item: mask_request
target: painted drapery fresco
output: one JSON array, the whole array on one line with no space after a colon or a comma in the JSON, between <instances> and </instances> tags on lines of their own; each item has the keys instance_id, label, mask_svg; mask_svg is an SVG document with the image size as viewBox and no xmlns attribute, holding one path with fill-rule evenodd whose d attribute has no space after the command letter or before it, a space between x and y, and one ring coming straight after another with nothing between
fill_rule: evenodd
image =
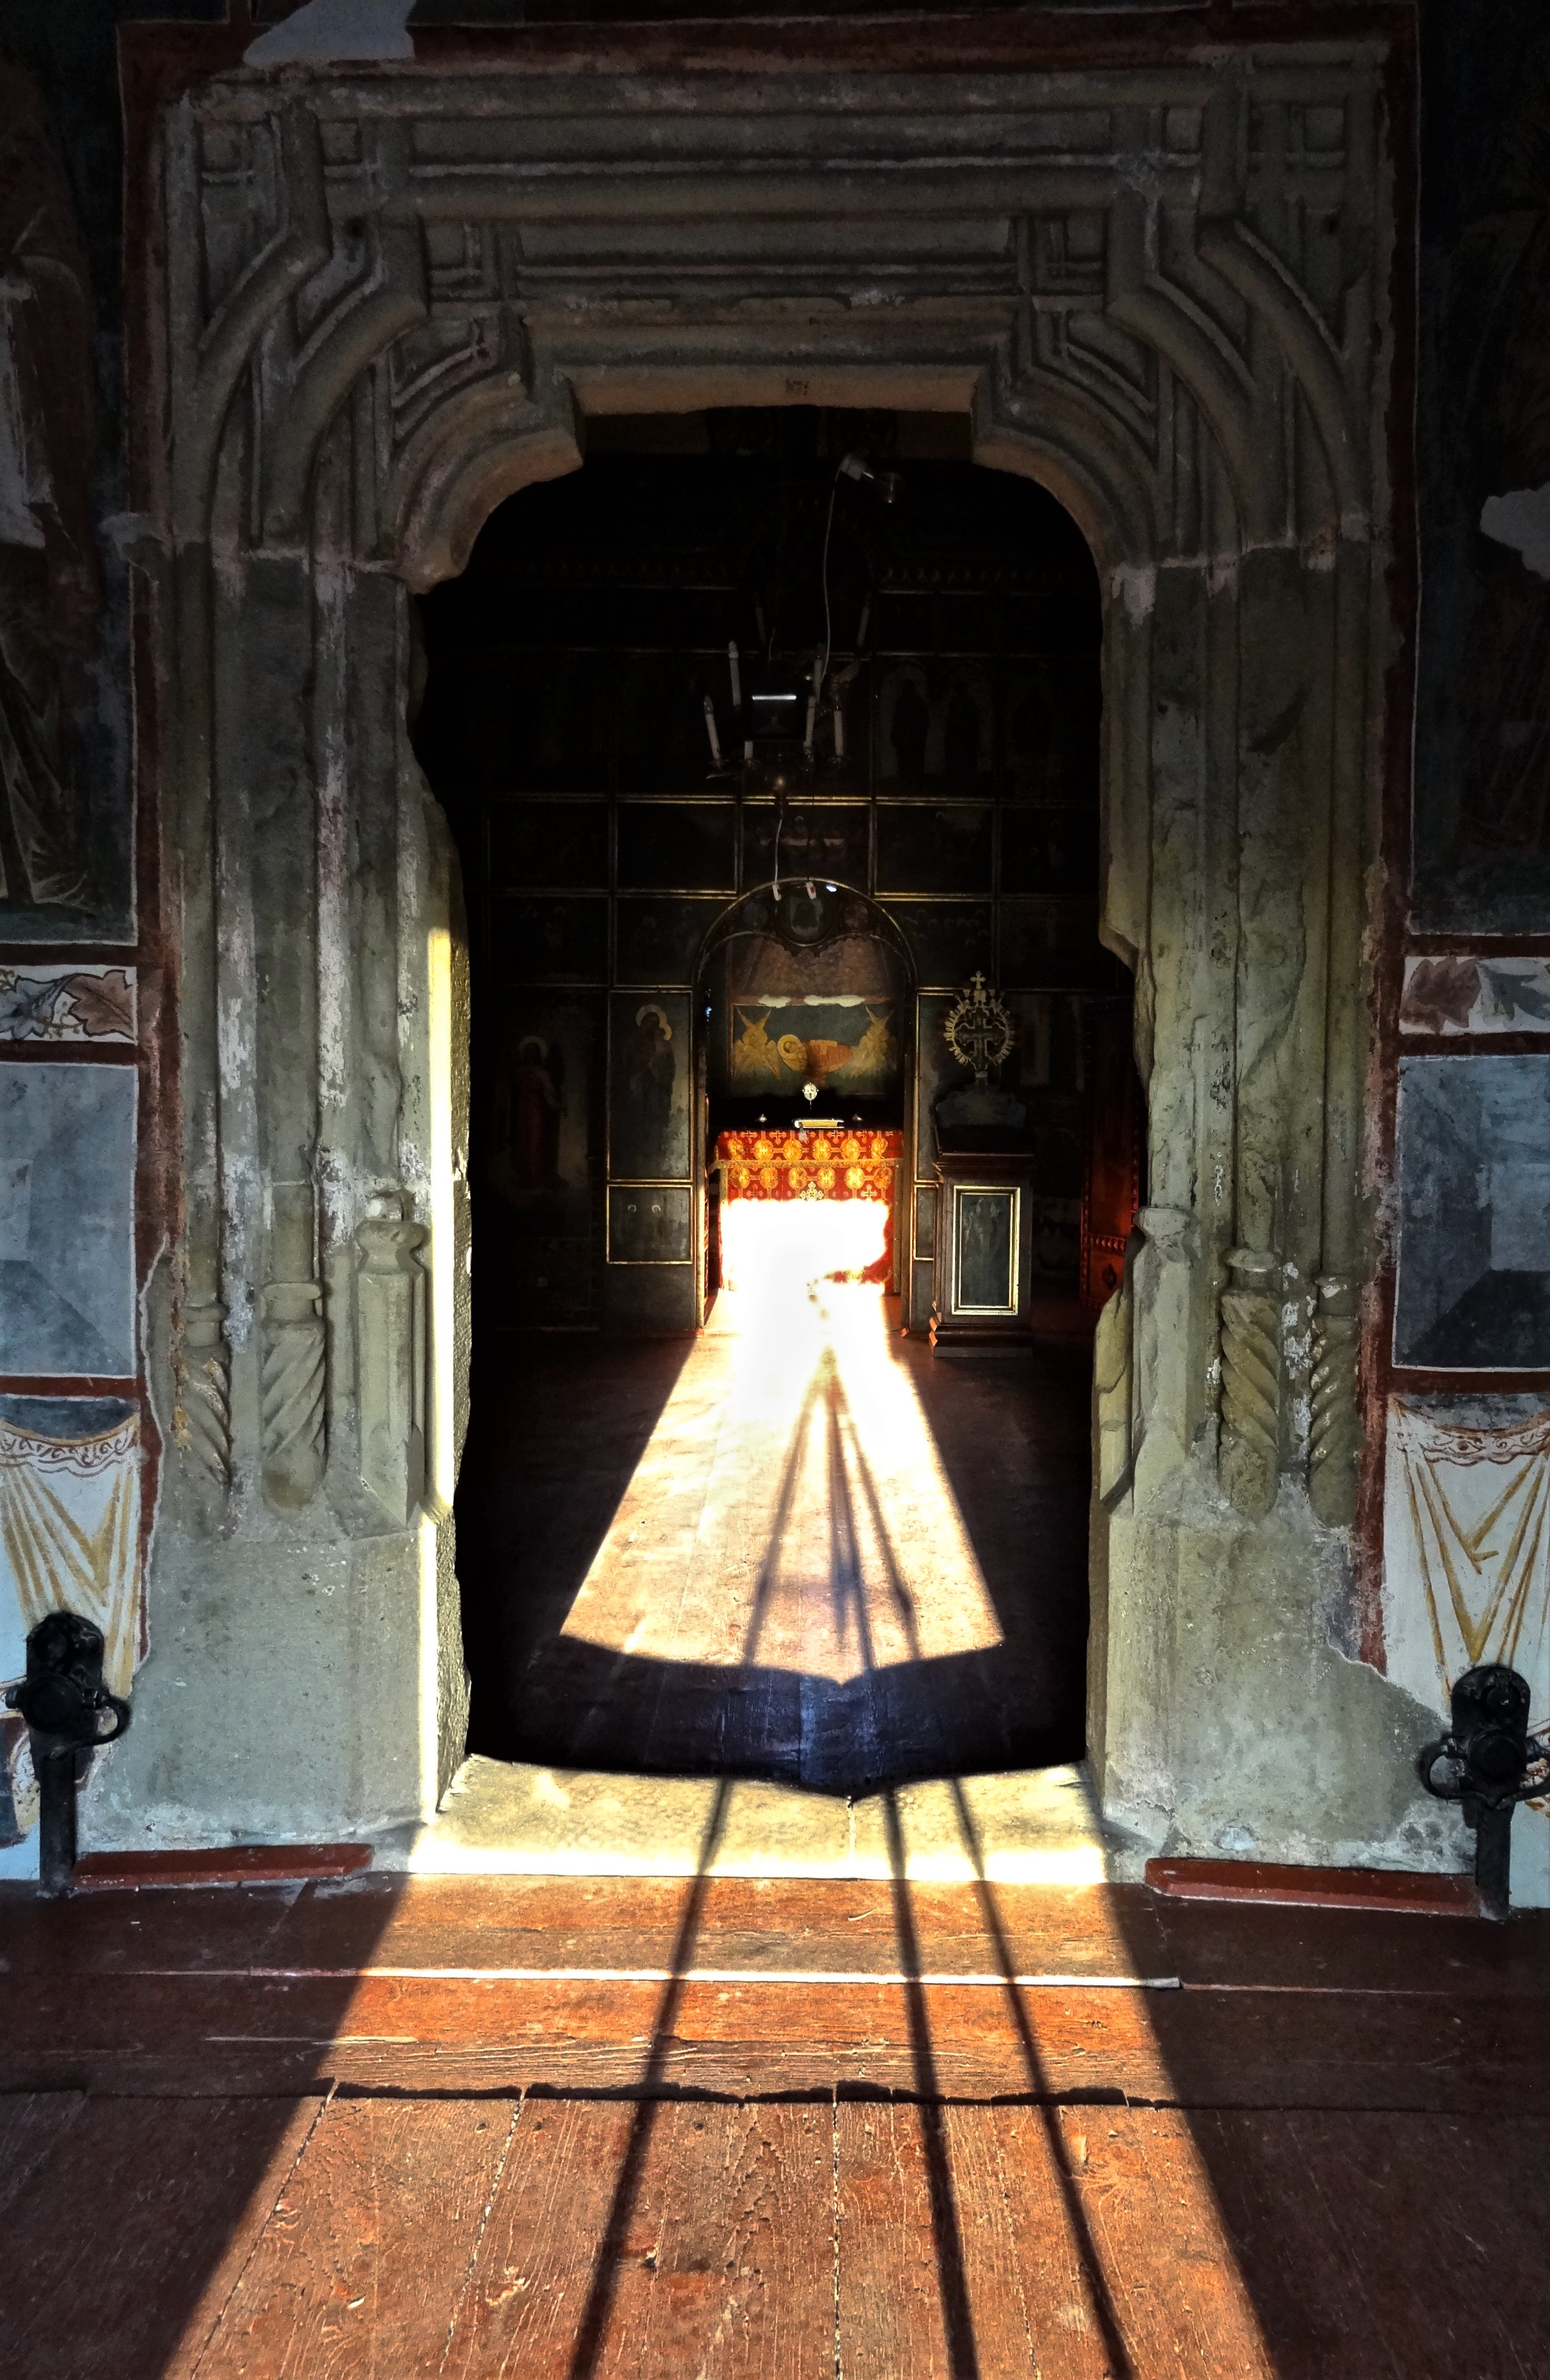
<instances>
[{"instance_id":1,"label":"painted drapery fresco","mask_svg":"<svg viewBox=\"0 0 1550 2380\"><path fill-rule=\"evenodd\" d=\"M1387 1672L1423 1704L1446 1717L1452 1683L1472 1666L1500 1662L1516 1669L1530 1683L1532 1718L1542 1728L1550 1711L1550 1407L1540 1395L1448 1400L1391 1399L1388 1407L1386 1488L1384 1615ZM1514 1899L1543 1905L1550 1889L1550 1809L1532 1803L1514 1831Z\"/></svg>"},{"instance_id":2,"label":"painted drapery fresco","mask_svg":"<svg viewBox=\"0 0 1550 2380\"><path fill-rule=\"evenodd\" d=\"M104 1676L115 1692L127 1693L140 1647L140 1423L138 1406L125 1402L0 1398L0 1571L6 1592L0 1596L0 1679L22 1674L27 1633L53 1609L71 1609L96 1622L105 1639Z\"/></svg>"},{"instance_id":3,"label":"painted drapery fresco","mask_svg":"<svg viewBox=\"0 0 1550 2380\"><path fill-rule=\"evenodd\" d=\"M103 1632L105 1681L115 1693L128 1694L135 1669L147 1649L140 1415L138 1404L126 1400L57 1399L0 1395L0 1685L24 1673L28 1632L52 1610L70 1609L94 1621ZM37 1822L37 1792L24 1724L8 1713L0 1722L0 1849L19 1842Z\"/></svg>"}]
</instances>

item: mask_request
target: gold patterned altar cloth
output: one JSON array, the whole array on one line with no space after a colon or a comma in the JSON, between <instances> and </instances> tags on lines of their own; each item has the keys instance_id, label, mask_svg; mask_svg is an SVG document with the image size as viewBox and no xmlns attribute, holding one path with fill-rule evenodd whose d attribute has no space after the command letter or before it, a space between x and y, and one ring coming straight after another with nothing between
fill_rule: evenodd
<instances>
[{"instance_id":1,"label":"gold patterned altar cloth","mask_svg":"<svg viewBox=\"0 0 1550 2380\"><path fill-rule=\"evenodd\" d=\"M863 1200L889 1204L893 1196L895 1169L902 1155L903 1135L894 1131L757 1131L721 1133L716 1143L716 1160L721 1174L724 1199L812 1200Z\"/></svg>"}]
</instances>

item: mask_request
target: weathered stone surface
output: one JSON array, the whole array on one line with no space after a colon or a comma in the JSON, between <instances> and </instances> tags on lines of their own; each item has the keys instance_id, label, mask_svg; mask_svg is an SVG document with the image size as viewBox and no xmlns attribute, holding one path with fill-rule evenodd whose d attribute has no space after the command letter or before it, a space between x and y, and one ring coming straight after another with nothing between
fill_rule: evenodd
<instances>
[{"instance_id":1,"label":"weathered stone surface","mask_svg":"<svg viewBox=\"0 0 1550 2380\"><path fill-rule=\"evenodd\" d=\"M448 843L406 747L407 597L457 568L494 502L582 461L589 415L773 402L965 413L979 461L1040 478L1082 525L1106 584L1104 938L1134 966L1154 1203L1103 1339L1101 1496L1095 1508L1094 1743L1108 1814L1151 1842L1297 1857L1457 1861L1458 1840L1422 1801L1408 1764L1423 1717L1406 1695L1331 1648L1322 1616L1343 1583L1354 1467L1350 1294L1370 1263L1359 1174L1364 1045L1362 941L1374 716L1365 656L1382 638L1389 253L1375 47L1225 44L1205 57L1084 73L684 75L238 73L169 110L164 131L170 445L160 528L173 560L164 662L181 698L174 858L181 894L186 1211L172 1345L186 1451L158 1529L157 1615L138 1721L96 1802L105 1833L380 1830L430 1804L462 1746L450 1515L468 1342L459 914ZM417 1451L412 1312L424 1263L428 1390Z\"/></svg>"}]
</instances>

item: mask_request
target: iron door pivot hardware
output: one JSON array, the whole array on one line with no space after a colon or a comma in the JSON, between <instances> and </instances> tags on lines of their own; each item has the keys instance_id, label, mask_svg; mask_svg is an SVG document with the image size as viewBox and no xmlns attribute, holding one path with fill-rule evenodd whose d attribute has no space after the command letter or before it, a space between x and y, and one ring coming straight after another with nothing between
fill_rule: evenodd
<instances>
[{"instance_id":1,"label":"iron door pivot hardware","mask_svg":"<svg viewBox=\"0 0 1550 2380\"><path fill-rule=\"evenodd\" d=\"M130 1706L103 1684L104 1638L96 1624L73 1612L51 1612L29 1632L25 1679L6 1691L5 1699L27 1722L33 1763L40 1788L40 1891L57 1898L69 1890L77 1852L77 1793L94 1749L115 1741L130 1725Z\"/></svg>"},{"instance_id":2,"label":"iron door pivot hardware","mask_svg":"<svg viewBox=\"0 0 1550 2380\"><path fill-rule=\"evenodd\" d=\"M1519 1672L1499 1664L1473 1668L1456 1681L1451 1690L1451 1727L1447 1734L1423 1747L1417 1759L1421 1781L1436 1798L1461 1803L1464 1820L1476 1833L1475 1880L1487 1915L1505 1920L1509 1909L1511 1818L1517 1803L1550 1791L1550 1753L1529 1733L1530 1687Z\"/></svg>"}]
</instances>

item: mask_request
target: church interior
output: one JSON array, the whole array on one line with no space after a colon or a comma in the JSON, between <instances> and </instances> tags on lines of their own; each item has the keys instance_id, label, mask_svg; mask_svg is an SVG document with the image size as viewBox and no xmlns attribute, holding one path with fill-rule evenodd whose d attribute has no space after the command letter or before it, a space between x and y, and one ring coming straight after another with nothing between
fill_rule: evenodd
<instances>
[{"instance_id":1,"label":"church interior","mask_svg":"<svg viewBox=\"0 0 1550 2380\"><path fill-rule=\"evenodd\" d=\"M1116 1281L1141 1185L1129 974L1097 940L1098 603L1091 558L1067 516L1035 486L976 468L956 419L789 407L608 420L590 434L584 470L511 498L490 516L462 575L426 597L418 752L456 834L469 917L474 1377L457 1509L471 1753L583 1769L741 1774L850 1792L913 1778L1072 1763L1084 1749L1086 1523L1092 1463L1082 1411L1096 1313ZM987 1242L973 1330L942 1296L956 1182L938 1179L944 1151L1003 1237ZM942 1030L976 964L989 963L1008 1048L993 1066L955 1063ZM934 1361L978 1331L988 1361Z\"/></svg>"},{"instance_id":2,"label":"church interior","mask_svg":"<svg viewBox=\"0 0 1550 2380\"><path fill-rule=\"evenodd\" d=\"M1520 0L7 0L0 47L0 2367L28 2380L1434 2380L1550 2374L1550 2298L1532 2183L1550 2133L1550 36Z\"/></svg>"}]
</instances>

